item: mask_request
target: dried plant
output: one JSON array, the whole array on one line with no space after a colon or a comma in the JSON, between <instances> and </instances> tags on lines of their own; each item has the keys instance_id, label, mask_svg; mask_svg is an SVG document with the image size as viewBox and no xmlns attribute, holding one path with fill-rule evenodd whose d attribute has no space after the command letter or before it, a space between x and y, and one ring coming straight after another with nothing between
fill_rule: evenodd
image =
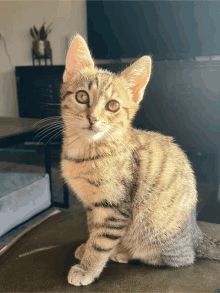
<instances>
[{"instance_id":1,"label":"dried plant","mask_svg":"<svg viewBox=\"0 0 220 293\"><path fill-rule=\"evenodd\" d=\"M43 22L43 23L40 29L38 30L34 25L33 28L30 28L30 34L35 41L40 40L41 40L45 41L50 33L51 33L52 29L53 28L50 28L52 24L52 23L46 28L45 29L46 22Z\"/></svg>"}]
</instances>

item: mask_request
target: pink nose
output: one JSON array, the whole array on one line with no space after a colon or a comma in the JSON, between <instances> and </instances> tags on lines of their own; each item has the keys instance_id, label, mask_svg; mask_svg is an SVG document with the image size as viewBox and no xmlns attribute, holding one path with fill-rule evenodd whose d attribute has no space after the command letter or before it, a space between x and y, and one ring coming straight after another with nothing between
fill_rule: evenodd
<instances>
[{"instance_id":1,"label":"pink nose","mask_svg":"<svg viewBox=\"0 0 220 293\"><path fill-rule=\"evenodd\" d=\"M98 121L96 117L93 117L89 115L86 117L88 118L90 123L93 124L97 121Z\"/></svg>"}]
</instances>

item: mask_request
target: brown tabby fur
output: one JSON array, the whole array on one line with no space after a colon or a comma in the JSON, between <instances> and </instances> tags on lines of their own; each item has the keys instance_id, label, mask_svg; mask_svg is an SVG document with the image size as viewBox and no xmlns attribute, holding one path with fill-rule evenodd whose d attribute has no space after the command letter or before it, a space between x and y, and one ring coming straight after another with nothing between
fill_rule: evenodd
<instances>
[{"instance_id":1,"label":"brown tabby fur","mask_svg":"<svg viewBox=\"0 0 220 293\"><path fill-rule=\"evenodd\" d=\"M151 57L144 56L120 74L116 75L105 70L96 69L85 41L77 34L67 54L64 82L61 89L61 107L65 130L63 141L61 168L63 177L69 186L83 203L87 211L89 238L86 244L82 244L75 252L75 257L81 260L80 264L72 267L68 276L68 282L76 286L89 284L99 276L109 258L119 262L127 262L131 259L138 259L144 262L155 265L170 265L175 266L188 265L194 262L196 248L202 237L193 216L197 200L197 194L195 177L186 155L171 138L155 132L138 130L131 127L131 123L138 109L151 73ZM81 104L76 101L75 95L78 90L85 90L89 96L89 104ZM108 111L105 106L109 100L117 100L120 104L120 109L115 112ZM180 239L192 234L196 239L194 243L191 236L187 248L179 253L180 243L188 243ZM94 117L99 120L92 124L87 115ZM171 250L173 254L169 260Z\"/></svg>"}]
</instances>

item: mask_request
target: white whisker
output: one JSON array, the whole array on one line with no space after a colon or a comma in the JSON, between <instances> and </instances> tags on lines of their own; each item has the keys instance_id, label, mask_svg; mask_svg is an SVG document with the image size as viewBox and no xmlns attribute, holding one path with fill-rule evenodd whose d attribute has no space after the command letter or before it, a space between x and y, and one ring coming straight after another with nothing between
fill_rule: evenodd
<instances>
[{"instance_id":1,"label":"white whisker","mask_svg":"<svg viewBox=\"0 0 220 293\"><path fill-rule=\"evenodd\" d=\"M60 116L54 116L50 117L42 119L33 125L33 128L37 126L39 124L49 120L54 120L52 119L57 120L62 119L62 117Z\"/></svg>"},{"instance_id":2,"label":"white whisker","mask_svg":"<svg viewBox=\"0 0 220 293\"><path fill-rule=\"evenodd\" d=\"M48 128L44 129L40 129L42 130L35 136L33 140L37 138L38 137L39 137L44 134L53 129L54 128L58 128L56 127L63 128L63 125L57 123L53 123L53 125L47 126L49 125L45 126Z\"/></svg>"},{"instance_id":3,"label":"white whisker","mask_svg":"<svg viewBox=\"0 0 220 293\"><path fill-rule=\"evenodd\" d=\"M56 138L57 137L62 133L62 128L59 132L58 130L58 133L56 133L48 140L50 141L46 141L48 142L44 145L46 146L51 140Z\"/></svg>"},{"instance_id":4,"label":"white whisker","mask_svg":"<svg viewBox=\"0 0 220 293\"><path fill-rule=\"evenodd\" d=\"M48 134L47 134L41 138L38 142L37 147L39 143L39 142L43 140L44 138L45 140L45 136L46 137L50 134L58 130L57 129L56 127L54 130L53 130ZM60 130L63 131L63 129Z\"/></svg>"}]
</instances>

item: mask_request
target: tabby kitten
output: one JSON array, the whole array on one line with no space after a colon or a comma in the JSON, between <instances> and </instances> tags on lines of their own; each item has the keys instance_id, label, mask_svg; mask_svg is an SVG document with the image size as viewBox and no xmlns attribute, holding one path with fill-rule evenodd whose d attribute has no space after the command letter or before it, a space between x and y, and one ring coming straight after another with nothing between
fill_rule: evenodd
<instances>
[{"instance_id":1,"label":"tabby kitten","mask_svg":"<svg viewBox=\"0 0 220 293\"><path fill-rule=\"evenodd\" d=\"M70 270L68 276L68 282L76 286L87 285L93 282L100 274L109 259L125 263L132 259L138 259L147 264L179 267L193 264L196 256L220 259L220 243L205 236L197 226L195 213L197 198L196 182L194 174L186 155L171 138L155 132L138 130L131 127L131 123L138 109L151 74L151 58L147 56L142 57L118 75L96 68L86 43L80 35L76 35L68 51L61 90L61 110L65 127L63 141L61 164L62 175L65 181L82 202L87 210L89 237L87 242L78 247L75 253L75 257L80 260L80 264L74 265Z\"/></svg>"}]
</instances>

